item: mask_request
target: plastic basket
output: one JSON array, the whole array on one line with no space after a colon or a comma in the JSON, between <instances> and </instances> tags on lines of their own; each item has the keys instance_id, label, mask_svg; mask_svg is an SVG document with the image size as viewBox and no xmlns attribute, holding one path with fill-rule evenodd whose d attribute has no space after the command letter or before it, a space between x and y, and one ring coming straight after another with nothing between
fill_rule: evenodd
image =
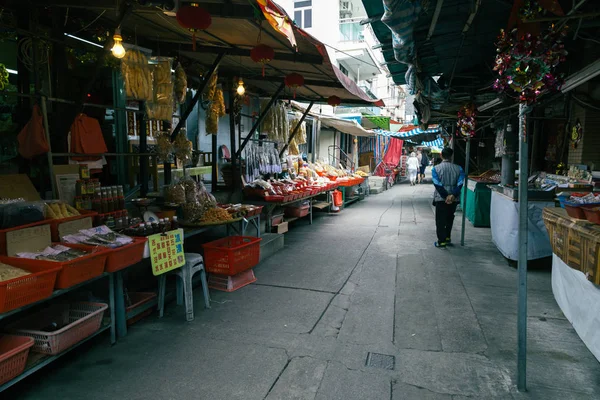
<instances>
[{"instance_id":1,"label":"plastic basket","mask_svg":"<svg viewBox=\"0 0 600 400\"><path fill-rule=\"evenodd\" d=\"M51 220L46 219L46 220L39 221L34 223L23 225L5 229L0 230L0 255L7 255L6 234L9 232L22 229L48 224Z\"/></svg>"},{"instance_id":2,"label":"plastic basket","mask_svg":"<svg viewBox=\"0 0 600 400\"><path fill-rule=\"evenodd\" d=\"M115 249L110 249L107 259L105 272L115 272L130 266L139 262L142 260L147 239L148 238L140 238L136 237L132 243Z\"/></svg>"},{"instance_id":3,"label":"plastic basket","mask_svg":"<svg viewBox=\"0 0 600 400\"><path fill-rule=\"evenodd\" d=\"M210 274L208 278L208 284L209 288L215 289L221 291L232 292L240 288L250 284L257 280L252 269L249 269L234 276L229 276L213 274Z\"/></svg>"},{"instance_id":4,"label":"plastic basket","mask_svg":"<svg viewBox=\"0 0 600 400\"><path fill-rule=\"evenodd\" d=\"M70 261L62 262L57 262L42 260L29 259L14 257L0 257L5 260L10 265L25 269L29 266L35 266L47 269L51 269L57 267L61 268L58 273L54 287L58 289L65 289L91 279L100 275L104 272L106 262L109 252L106 248L82 245L64 244L66 246L87 251L89 254Z\"/></svg>"},{"instance_id":5,"label":"plastic basket","mask_svg":"<svg viewBox=\"0 0 600 400\"><path fill-rule=\"evenodd\" d=\"M573 218L580 219L586 219L585 214L581 205L575 205L571 203L564 201L566 211L569 216Z\"/></svg>"},{"instance_id":6,"label":"plastic basket","mask_svg":"<svg viewBox=\"0 0 600 400\"><path fill-rule=\"evenodd\" d=\"M295 207L286 207L285 210L285 216L290 217L301 218L306 216L310 213L309 212L310 205L301 205L303 206Z\"/></svg>"},{"instance_id":7,"label":"plastic basket","mask_svg":"<svg viewBox=\"0 0 600 400\"><path fill-rule=\"evenodd\" d=\"M586 218L588 221L596 224L600 224L600 207L596 207L592 208L583 208L584 213Z\"/></svg>"},{"instance_id":8,"label":"plastic basket","mask_svg":"<svg viewBox=\"0 0 600 400\"><path fill-rule=\"evenodd\" d=\"M205 268L208 272L223 275L232 276L255 266L259 263L260 253L260 238L239 236L231 236L208 243L203 245L204 251Z\"/></svg>"},{"instance_id":9,"label":"plastic basket","mask_svg":"<svg viewBox=\"0 0 600 400\"><path fill-rule=\"evenodd\" d=\"M46 354L55 355L64 351L98 331L101 325L104 311L108 308L108 304L98 303L79 302L70 304L56 304L31 315L6 327L11 332L31 337L36 341L31 351ZM43 329L48 329L54 322L63 328L51 332Z\"/></svg>"},{"instance_id":10,"label":"plastic basket","mask_svg":"<svg viewBox=\"0 0 600 400\"><path fill-rule=\"evenodd\" d=\"M59 265L53 268L30 265L18 267L24 270L28 271L32 274L22 277L0 282L0 313L2 313L42 300L50 296L53 291L58 272L62 269ZM10 265L11 263L5 259L8 257L0 257L0 262Z\"/></svg>"},{"instance_id":11,"label":"plastic basket","mask_svg":"<svg viewBox=\"0 0 600 400\"><path fill-rule=\"evenodd\" d=\"M5 335L0 337L0 385L5 383L19 375L24 371L29 353L30 349L34 344L34 340L30 337L24 336L17 336Z\"/></svg>"}]
</instances>

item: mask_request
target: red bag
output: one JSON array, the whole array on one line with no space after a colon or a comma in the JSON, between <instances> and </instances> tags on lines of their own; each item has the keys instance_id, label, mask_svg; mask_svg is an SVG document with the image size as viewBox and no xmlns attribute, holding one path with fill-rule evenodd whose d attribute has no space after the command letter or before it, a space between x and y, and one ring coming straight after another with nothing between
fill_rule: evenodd
<instances>
[{"instance_id":1,"label":"red bag","mask_svg":"<svg viewBox=\"0 0 600 400\"><path fill-rule=\"evenodd\" d=\"M334 206L339 207L341 207L343 203L342 195L341 191L337 190L336 189L333 193L333 202Z\"/></svg>"},{"instance_id":2,"label":"red bag","mask_svg":"<svg viewBox=\"0 0 600 400\"><path fill-rule=\"evenodd\" d=\"M91 154L100 154L108 152L98 120L90 117L84 114L79 114L75 119L71 127L71 147L70 151L74 153ZM72 157L73 160L80 161L95 161L100 159L102 157Z\"/></svg>"},{"instance_id":3,"label":"red bag","mask_svg":"<svg viewBox=\"0 0 600 400\"><path fill-rule=\"evenodd\" d=\"M49 145L47 141L43 123L43 117L38 105L33 105L32 114L31 118L18 135L17 137L18 143L18 150L22 157L27 159L31 159L39 155L47 153L49 150Z\"/></svg>"}]
</instances>

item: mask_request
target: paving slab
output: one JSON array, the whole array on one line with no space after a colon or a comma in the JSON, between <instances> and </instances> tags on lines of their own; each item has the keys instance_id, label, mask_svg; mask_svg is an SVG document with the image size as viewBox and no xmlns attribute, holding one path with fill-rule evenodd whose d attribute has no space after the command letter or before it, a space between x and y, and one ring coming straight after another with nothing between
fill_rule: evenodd
<instances>
[{"instance_id":1,"label":"paving slab","mask_svg":"<svg viewBox=\"0 0 600 400\"><path fill-rule=\"evenodd\" d=\"M347 369L343 364L336 362L330 362L316 397L317 400L350 400L381 399L389 399L391 391L391 381L387 376L383 376L376 371L372 372L367 372Z\"/></svg>"},{"instance_id":2,"label":"paving slab","mask_svg":"<svg viewBox=\"0 0 600 400\"><path fill-rule=\"evenodd\" d=\"M319 360L309 357L299 357L291 360L266 398L266 400L313 400L316 396L327 367L327 361Z\"/></svg>"}]
</instances>

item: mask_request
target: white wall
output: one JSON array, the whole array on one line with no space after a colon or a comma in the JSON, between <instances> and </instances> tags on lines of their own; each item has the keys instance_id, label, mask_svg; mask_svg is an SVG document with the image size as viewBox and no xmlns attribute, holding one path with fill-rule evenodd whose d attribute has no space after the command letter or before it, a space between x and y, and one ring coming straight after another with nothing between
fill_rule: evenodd
<instances>
[{"instance_id":1,"label":"white wall","mask_svg":"<svg viewBox=\"0 0 600 400\"><path fill-rule=\"evenodd\" d=\"M301 27L320 41L328 45L335 47L338 41L339 35L339 29L338 25L339 17L339 0L312 0L312 28L307 28ZM294 20L294 3L303 0L276 0L276 3L282 7L288 14ZM333 62L335 59L335 51L332 51L331 47L327 46L328 53Z\"/></svg>"}]
</instances>

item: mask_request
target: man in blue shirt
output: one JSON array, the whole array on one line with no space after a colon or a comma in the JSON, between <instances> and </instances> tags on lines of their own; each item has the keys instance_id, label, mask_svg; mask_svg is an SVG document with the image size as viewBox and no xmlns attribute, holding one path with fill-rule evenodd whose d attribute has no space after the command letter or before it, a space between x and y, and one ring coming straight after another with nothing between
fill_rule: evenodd
<instances>
[{"instance_id":1,"label":"man in blue shirt","mask_svg":"<svg viewBox=\"0 0 600 400\"><path fill-rule=\"evenodd\" d=\"M441 153L443 161L432 169L432 177L435 190L433 203L435 207L436 217L436 230L438 240L433 244L439 248L444 248L448 245L451 245L451 235L455 212L460 199L460 194L465 181L465 174L463 170L460 166L450 162L453 154L453 150L449 148L444 148Z\"/></svg>"}]
</instances>

